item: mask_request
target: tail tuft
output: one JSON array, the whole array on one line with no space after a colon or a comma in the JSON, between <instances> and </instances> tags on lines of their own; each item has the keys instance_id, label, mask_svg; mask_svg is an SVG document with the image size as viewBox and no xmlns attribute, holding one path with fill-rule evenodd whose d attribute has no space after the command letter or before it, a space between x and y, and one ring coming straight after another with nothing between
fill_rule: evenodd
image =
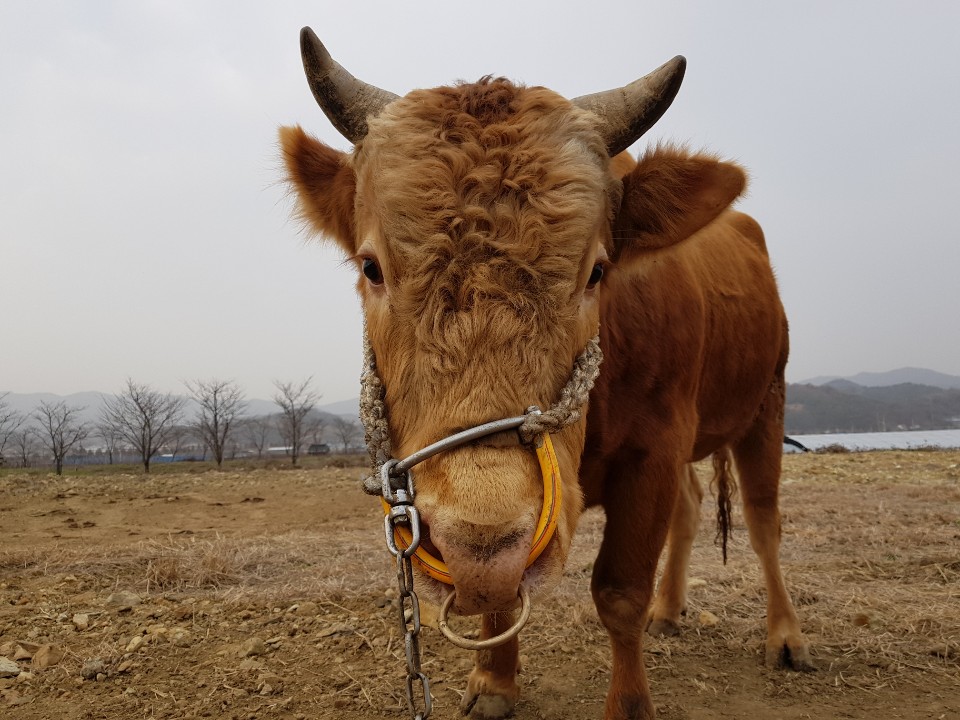
<instances>
[{"instance_id":1,"label":"tail tuft","mask_svg":"<svg viewBox=\"0 0 960 720\"><path fill-rule=\"evenodd\" d=\"M728 539L732 531L732 497L736 489L736 482L732 469L732 460L729 448L724 447L714 453L712 457L714 476L711 482L717 497L717 530L715 542L721 544L724 565L727 561L727 551Z\"/></svg>"}]
</instances>

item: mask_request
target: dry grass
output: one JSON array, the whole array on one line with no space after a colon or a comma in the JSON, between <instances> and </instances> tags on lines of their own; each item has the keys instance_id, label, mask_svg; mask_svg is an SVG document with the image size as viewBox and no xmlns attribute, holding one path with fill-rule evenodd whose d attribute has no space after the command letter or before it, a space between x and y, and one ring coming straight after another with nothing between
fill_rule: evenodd
<instances>
[{"instance_id":1,"label":"dry grass","mask_svg":"<svg viewBox=\"0 0 960 720\"><path fill-rule=\"evenodd\" d=\"M960 452L885 453L786 456L782 490L784 571L820 672L809 675L742 673L759 677L764 692L773 698L851 697L850 706L891 693L927 695L931 687L956 688L960 680ZM349 701L344 717L367 717L402 708L403 648L393 607L378 607L395 580L391 560L382 544L375 506L359 495L353 472L335 476L288 473L275 477L262 470L216 476L233 490L234 507L251 508L242 501L268 481L288 490L321 491L330 501L323 523L298 517L250 532L170 534L132 541L91 544L61 542L38 546L7 544L0 551L0 579L48 581L51 588L73 575L94 588L131 588L153 598L173 596L269 615L268 623L285 617L283 609L307 598L320 604L323 621L312 650L337 661L302 669L327 695ZM656 694L680 687L708 698L720 692L718 675L746 658L761 666L766 592L737 507L727 566L713 543L714 504L707 499L689 574L698 581L690 591L688 612L680 638L647 639L646 660ZM544 687L525 696L549 696L551 674L566 678L576 657L573 702L585 703L578 712L594 715L610 673L608 642L589 595L590 572L603 530L603 513L592 509L583 516L561 587L538 603L523 639L524 684ZM424 633L424 665L440 707L455 707L462 687L443 678L463 678L470 661L429 630ZM94 498L130 481L114 477L98 485L7 483L7 491L19 496L37 492L62 493L67 486ZM179 481L178 492L211 492L203 477ZM701 627L696 618L705 609L721 619L717 627ZM141 482L142 495L165 496L171 489ZM540 710L519 708L518 718L541 717ZM708 672L689 675L691 661ZM339 516L333 506L345 502Z\"/></svg>"},{"instance_id":2,"label":"dry grass","mask_svg":"<svg viewBox=\"0 0 960 720\"><path fill-rule=\"evenodd\" d=\"M0 551L0 570L23 571L33 577L66 575L97 580L98 584L133 587L147 595L168 592L197 595L204 594L217 601L274 603L304 597L330 596L339 598L366 593L355 585L356 577L388 576L391 568L387 558L349 540L331 543L330 538L298 532L283 535L261 536L250 538L217 535L212 538L167 538L161 541L147 540L136 545L99 548L80 548L64 545L41 549L21 548Z\"/></svg>"}]
</instances>

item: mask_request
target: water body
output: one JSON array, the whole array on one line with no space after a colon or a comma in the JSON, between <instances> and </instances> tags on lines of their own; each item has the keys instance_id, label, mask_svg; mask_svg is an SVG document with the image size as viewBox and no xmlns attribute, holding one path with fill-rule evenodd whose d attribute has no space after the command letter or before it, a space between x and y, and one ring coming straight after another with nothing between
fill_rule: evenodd
<instances>
[{"instance_id":1,"label":"water body","mask_svg":"<svg viewBox=\"0 0 960 720\"><path fill-rule=\"evenodd\" d=\"M844 433L809 435L790 435L812 451L830 445L839 444L851 450L912 449L927 447L946 448L960 448L960 429L951 429L947 430L882 432L878 433Z\"/></svg>"}]
</instances>

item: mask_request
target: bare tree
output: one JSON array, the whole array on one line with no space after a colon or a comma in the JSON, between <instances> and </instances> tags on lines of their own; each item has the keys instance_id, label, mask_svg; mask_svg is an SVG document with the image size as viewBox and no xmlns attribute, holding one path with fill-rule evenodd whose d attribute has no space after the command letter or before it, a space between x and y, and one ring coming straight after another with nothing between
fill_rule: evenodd
<instances>
[{"instance_id":1,"label":"bare tree","mask_svg":"<svg viewBox=\"0 0 960 720\"><path fill-rule=\"evenodd\" d=\"M27 419L21 414L9 406L5 399L9 393L0 394L0 457L2 457L5 448L8 442L14 435L25 421Z\"/></svg>"},{"instance_id":2,"label":"bare tree","mask_svg":"<svg viewBox=\"0 0 960 720\"><path fill-rule=\"evenodd\" d=\"M342 416L335 416L332 422L332 427L335 434L340 443L341 448L341 452L346 453L361 436L361 430L357 422Z\"/></svg>"},{"instance_id":3,"label":"bare tree","mask_svg":"<svg viewBox=\"0 0 960 720\"><path fill-rule=\"evenodd\" d=\"M110 465L114 464L115 455L117 455L119 450L119 444L122 436L118 429L112 424L101 419L94 426L96 436L102 439L108 456L108 462Z\"/></svg>"},{"instance_id":4,"label":"bare tree","mask_svg":"<svg viewBox=\"0 0 960 720\"><path fill-rule=\"evenodd\" d=\"M214 379L207 381L198 380L194 383L185 383L200 407L200 412L195 424L196 431L202 442L209 448L218 467L222 466L226 446L233 431L245 408L244 393L235 382Z\"/></svg>"},{"instance_id":5,"label":"bare tree","mask_svg":"<svg viewBox=\"0 0 960 720\"><path fill-rule=\"evenodd\" d=\"M305 437L312 444L322 444L327 425L327 421L326 417L313 412L309 417L309 427L305 433Z\"/></svg>"},{"instance_id":6,"label":"bare tree","mask_svg":"<svg viewBox=\"0 0 960 720\"><path fill-rule=\"evenodd\" d=\"M68 407L63 401L52 403L41 401L33 416L38 424L36 434L39 440L53 456L56 474L61 476L63 467L63 460L73 447L81 442L88 436L89 432L87 425L78 419L83 408Z\"/></svg>"},{"instance_id":7,"label":"bare tree","mask_svg":"<svg viewBox=\"0 0 960 720\"><path fill-rule=\"evenodd\" d=\"M123 439L127 441L140 456L145 472L149 472L151 459L170 438L181 418L185 399L152 390L148 385L135 383L132 379L128 379L124 390L113 399L106 399L101 410L101 421L114 427Z\"/></svg>"},{"instance_id":8,"label":"bare tree","mask_svg":"<svg viewBox=\"0 0 960 720\"><path fill-rule=\"evenodd\" d=\"M37 453L37 447L36 430L31 427L22 427L11 435L10 442L10 446L16 453L19 468L27 468L31 467L31 463Z\"/></svg>"},{"instance_id":9,"label":"bare tree","mask_svg":"<svg viewBox=\"0 0 960 720\"><path fill-rule=\"evenodd\" d=\"M297 464L304 437L308 434L310 421L308 416L321 396L310 388L311 377L298 384L273 382L278 391L273 398L274 402L282 409L278 419L278 428L284 441L290 448L292 464Z\"/></svg>"},{"instance_id":10,"label":"bare tree","mask_svg":"<svg viewBox=\"0 0 960 720\"><path fill-rule=\"evenodd\" d=\"M257 416L243 419L242 424L244 436L247 441L257 452L257 459L262 458L263 453L267 446L270 436L274 429L274 424L273 419L269 416Z\"/></svg>"},{"instance_id":11,"label":"bare tree","mask_svg":"<svg viewBox=\"0 0 960 720\"><path fill-rule=\"evenodd\" d=\"M164 445L171 455L171 461L175 461L182 448L189 446L195 427L188 425L178 425L172 428L163 445Z\"/></svg>"}]
</instances>

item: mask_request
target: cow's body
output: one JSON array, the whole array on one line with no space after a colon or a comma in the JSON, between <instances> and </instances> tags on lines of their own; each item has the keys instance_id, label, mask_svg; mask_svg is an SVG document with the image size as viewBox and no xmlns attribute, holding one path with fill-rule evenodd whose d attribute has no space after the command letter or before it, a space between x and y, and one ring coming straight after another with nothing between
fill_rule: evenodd
<instances>
[{"instance_id":1,"label":"cow's body","mask_svg":"<svg viewBox=\"0 0 960 720\"><path fill-rule=\"evenodd\" d=\"M356 261L369 338L384 385L394 454L402 458L453 431L553 403L570 374L572 362L598 330L606 359L590 398L588 415L552 436L563 478L563 505L551 543L532 565L525 564L544 491L532 452L514 438L494 437L433 457L416 468L417 503L429 542L450 569L457 612L482 615L482 636L491 638L509 624L521 582L536 594L559 579L582 505L603 505L608 522L593 576L593 596L612 641L614 662L606 718L646 718L654 714L640 654L643 631L671 632L684 606L686 564L699 513L700 488L687 463L712 453L737 460L751 541L762 560L769 593L767 656L802 668L808 664L806 644L780 576L778 494L788 330L758 224L728 207L746 185L742 170L711 157L658 147L636 163L618 154L665 110L682 77L682 64L671 63L620 92L568 101L542 88L525 89L500 80L413 93L402 99L358 82L333 63L309 29L301 36L305 67L320 105L358 150L340 154L293 127L280 132L291 183L299 195L301 215L313 229L332 237ZM517 699L518 643L514 640L478 654L463 706L481 717L503 717ZM659 595L651 608L655 570L669 528L670 552ZM418 588L441 597L450 590L418 574ZM624 114L607 120L609 106Z\"/></svg>"}]
</instances>

